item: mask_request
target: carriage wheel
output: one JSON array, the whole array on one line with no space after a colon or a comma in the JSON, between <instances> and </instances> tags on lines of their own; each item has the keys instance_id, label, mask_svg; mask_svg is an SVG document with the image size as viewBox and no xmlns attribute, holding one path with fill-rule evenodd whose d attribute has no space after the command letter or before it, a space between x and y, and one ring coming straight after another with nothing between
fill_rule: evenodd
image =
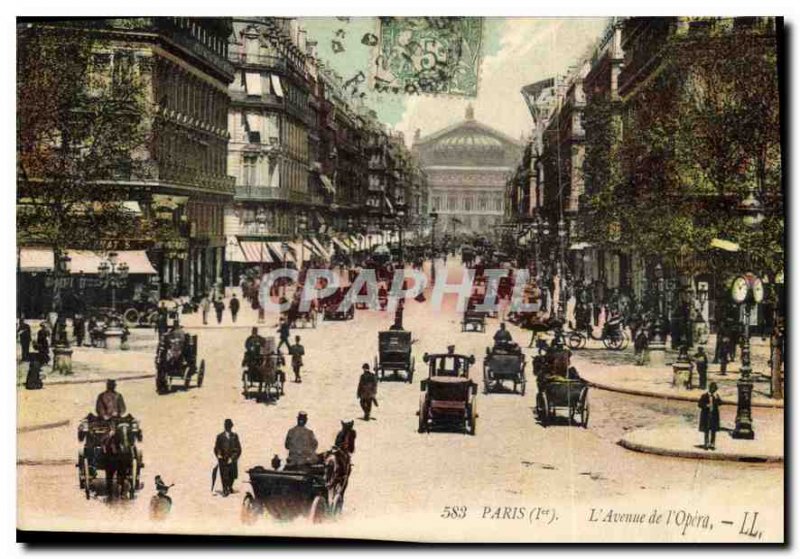
<instances>
[{"instance_id":1,"label":"carriage wheel","mask_svg":"<svg viewBox=\"0 0 800 559\"><path fill-rule=\"evenodd\" d=\"M140 314L136 308L131 307L124 311L123 315L123 319L127 327L133 327L138 326L140 318Z\"/></svg>"},{"instance_id":2,"label":"carriage wheel","mask_svg":"<svg viewBox=\"0 0 800 559\"><path fill-rule=\"evenodd\" d=\"M629 343L629 339L627 334L623 331L621 334L620 350L622 350L626 349Z\"/></svg>"},{"instance_id":3,"label":"carriage wheel","mask_svg":"<svg viewBox=\"0 0 800 559\"><path fill-rule=\"evenodd\" d=\"M197 380L197 388L202 387L205 373L205 363L204 359L202 359L200 365Z\"/></svg>"},{"instance_id":4,"label":"carriage wheel","mask_svg":"<svg viewBox=\"0 0 800 559\"><path fill-rule=\"evenodd\" d=\"M585 345L585 339L580 333L576 332L571 332L568 337L567 342L569 348L574 350L581 349L584 343Z\"/></svg>"},{"instance_id":5,"label":"carriage wheel","mask_svg":"<svg viewBox=\"0 0 800 559\"><path fill-rule=\"evenodd\" d=\"M602 342L607 349L616 350L621 350L624 340L621 335L613 334L614 335L603 336Z\"/></svg>"},{"instance_id":6,"label":"carriage wheel","mask_svg":"<svg viewBox=\"0 0 800 559\"><path fill-rule=\"evenodd\" d=\"M262 513L261 507L256 503L254 497L249 493L247 493L243 500L241 512L241 521L245 524L251 525L254 524Z\"/></svg>"},{"instance_id":7,"label":"carriage wheel","mask_svg":"<svg viewBox=\"0 0 800 559\"><path fill-rule=\"evenodd\" d=\"M317 524L324 522L328 513L328 508L326 500L323 495L317 495L311 503L307 517L310 522Z\"/></svg>"},{"instance_id":8,"label":"carriage wheel","mask_svg":"<svg viewBox=\"0 0 800 559\"><path fill-rule=\"evenodd\" d=\"M470 415L468 419L469 423L469 429L468 431L471 436L475 436L476 432L476 425L478 416L477 411L477 402L473 398L473 402L470 406Z\"/></svg>"},{"instance_id":9,"label":"carriage wheel","mask_svg":"<svg viewBox=\"0 0 800 559\"><path fill-rule=\"evenodd\" d=\"M131 470L129 482L128 495L129 499L134 499L138 483L138 460L136 456L134 450L134 455L132 459L131 466Z\"/></svg>"},{"instance_id":10,"label":"carriage wheel","mask_svg":"<svg viewBox=\"0 0 800 559\"><path fill-rule=\"evenodd\" d=\"M520 385L520 394L521 396L525 396L526 390L526 381L523 380Z\"/></svg>"},{"instance_id":11,"label":"carriage wheel","mask_svg":"<svg viewBox=\"0 0 800 559\"><path fill-rule=\"evenodd\" d=\"M187 391L190 387L191 379L193 372L191 368L188 368L186 372L184 374L184 387Z\"/></svg>"},{"instance_id":12,"label":"carriage wheel","mask_svg":"<svg viewBox=\"0 0 800 559\"><path fill-rule=\"evenodd\" d=\"M428 431L428 407L424 401L420 403L419 418L418 432L423 433Z\"/></svg>"},{"instance_id":13,"label":"carriage wheel","mask_svg":"<svg viewBox=\"0 0 800 559\"><path fill-rule=\"evenodd\" d=\"M158 312L156 311L152 311L147 317L147 325L153 328L156 324L158 319Z\"/></svg>"},{"instance_id":14,"label":"carriage wheel","mask_svg":"<svg viewBox=\"0 0 800 559\"><path fill-rule=\"evenodd\" d=\"M581 419L581 424L583 428L587 428L588 424L589 416L588 389L588 387L584 387L580 395L579 404L580 413Z\"/></svg>"},{"instance_id":15,"label":"carriage wheel","mask_svg":"<svg viewBox=\"0 0 800 559\"><path fill-rule=\"evenodd\" d=\"M541 392L537 395L538 403L537 410L540 422L543 427L547 426L549 422L549 408L546 393Z\"/></svg>"}]
</instances>

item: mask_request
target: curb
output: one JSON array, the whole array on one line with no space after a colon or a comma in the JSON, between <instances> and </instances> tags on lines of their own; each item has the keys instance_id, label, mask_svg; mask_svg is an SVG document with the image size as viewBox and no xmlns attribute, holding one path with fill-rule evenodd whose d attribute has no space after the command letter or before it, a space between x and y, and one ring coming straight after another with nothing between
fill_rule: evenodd
<instances>
[{"instance_id":1,"label":"curb","mask_svg":"<svg viewBox=\"0 0 800 559\"><path fill-rule=\"evenodd\" d=\"M662 399L690 402L696 403L697 398L690 396L667 394L627 388L599 383L591 380L585 380L589 385L600 390L602 390L638 396ZM778 402L774 404L765 403L761 401L751 401L751 407L771 409L784 409L784 402ZM722 405L729 406L735 406L737 402L729 402L723 401Z\"/></svg>"},{"instance_id":2,"label":"curb","mask_svg":"<svg viewBox=\"0 0 800 559\"><path fill-rule=\"evenodd\" d=\"M17 466L58 466L73 465L75 462L75 460L67 458L63 458L61 459L50 459L32 460L24 459L15 461Z\"/></svg>"},{"instance_id":3,"label":"curb","mask_svg":"<svg viewBox=\"0 0 800 559\"><path fill-rule=\"evenodd\" d=\"M155 378L155 373L151 373L149 374L140 374L125 376L120 376L106 375L101 378L83 379L67 379L44 383L43 387L59 385L87 384L98 383L105 383L110 378L116 381L139 380ZM17 386L24 386L25 382L17 383Z\"/></svg>"},{"instance_id":4,"label":"curb","mask_svg":"<svg viewBox=\"0 0 800 559\"><path fill-rule=\"evenodd\" d=\"M758 454L749 455L733 453L717 452L684 451L669 449L628 441L623 438L619 440L617 444L629 450L650 454L671 457L707 460L755 463L783 463L785 459L781 456L758 455Z\"/></svg>"},{"instance_id":5,"label":"curb","mask_svg":"<svg viewBox=\"0 0 800 559\"><path fill-rule=\"evenodd\" d=\"M68 419L50 423L18 427L17 429L17 433L24 433L42 430L52 429L65 426L67 426L72 422Z\"/></svg>"}]
</instances>

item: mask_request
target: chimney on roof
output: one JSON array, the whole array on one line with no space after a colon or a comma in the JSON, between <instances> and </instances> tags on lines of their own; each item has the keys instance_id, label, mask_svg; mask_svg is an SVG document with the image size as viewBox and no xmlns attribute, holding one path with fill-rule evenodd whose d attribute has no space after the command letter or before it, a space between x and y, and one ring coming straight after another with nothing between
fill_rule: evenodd
<instances>
[{"instance_id":1,"label":"chimney on roof","mask_svg":"<svg viewBox=\"0 0 800 559\"><path fill-rule=\"evenodd\" d=\"M467 106L465 113L465 119L469 121L471 121L475 119L474 114L474 109L471 103L470 102Z\"/></svg>"}]
</instances>

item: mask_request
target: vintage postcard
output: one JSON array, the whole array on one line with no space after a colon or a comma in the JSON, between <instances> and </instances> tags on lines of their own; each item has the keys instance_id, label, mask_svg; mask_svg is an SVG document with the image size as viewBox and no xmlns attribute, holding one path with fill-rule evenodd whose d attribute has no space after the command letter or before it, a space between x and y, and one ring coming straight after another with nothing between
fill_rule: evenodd
<instances>
[{"instance_id":1,"label":"vintage postcard","mask_svg":"<svg viewBox=\"0 0 800 559\"><path fill-rule=\"evenodd\" d=\"M785 533L784 345L786 317L783 165L784 22L782 17L252 17L17 18L16 24L16 266L17 528L20 541L42 531L321 538L418 542L784 543Z\"/></svg>"}]
</instances>

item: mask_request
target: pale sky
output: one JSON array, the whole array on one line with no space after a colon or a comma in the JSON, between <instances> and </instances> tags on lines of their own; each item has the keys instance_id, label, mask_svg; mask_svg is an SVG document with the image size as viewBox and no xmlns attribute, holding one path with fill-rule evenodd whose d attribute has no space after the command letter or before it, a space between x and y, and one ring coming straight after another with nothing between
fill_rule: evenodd
<instances>
[{"instance_id":1,"label":"pale sky","mask_svg":"<svg viewBox=\"0 0 800 559\"><path fill-rule=\"evenodd\" d=\"M404 134L409 143L418 127L424 136L463 119L467 103L473 103L476 120L493 127L516 139L530 133L531 121L527 107L520 93L520 88L526 84L567 72L600 36L607 22L607 18L486 18L484 23L483 54L478 95L473 99L443 96L425 96L368 92L368 104L376 110L381 120ZM353 18L346 22L333 18L305 18L299 23L308 30L309 39L318 40L320 57L347 79L370 65L371 49L359 43L364 33L376 31L377 21L373 18ZM330 44L338 29L346 51L334 55Z\"/></svg>"}]
</instances>

